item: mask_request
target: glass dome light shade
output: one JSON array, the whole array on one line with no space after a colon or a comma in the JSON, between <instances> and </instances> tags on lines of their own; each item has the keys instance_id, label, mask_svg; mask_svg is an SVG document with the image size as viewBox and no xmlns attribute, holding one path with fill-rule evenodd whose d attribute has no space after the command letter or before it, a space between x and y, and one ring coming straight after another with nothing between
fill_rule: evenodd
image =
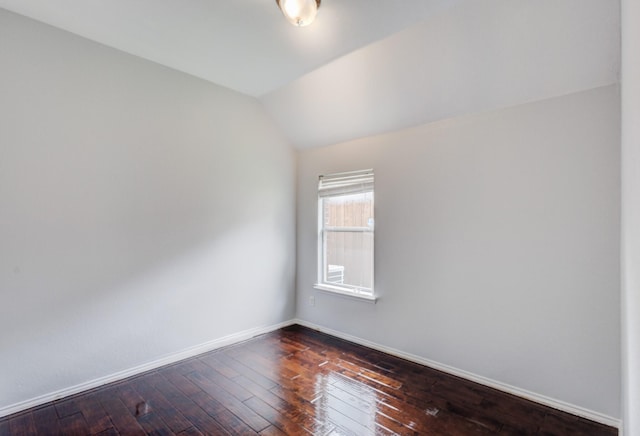
<instances>
[{"instance_id":1,"label":"glass dome light shade","mask_svg":"<svg viewBox=\"0 0 640 436\"><path fill-rule=\"evenodd\" d=\"M286 19L296 26L302 27L311 24L314 20L320 5L320 0L276 0L277 3Z\"/></svg>"}]
</instances>

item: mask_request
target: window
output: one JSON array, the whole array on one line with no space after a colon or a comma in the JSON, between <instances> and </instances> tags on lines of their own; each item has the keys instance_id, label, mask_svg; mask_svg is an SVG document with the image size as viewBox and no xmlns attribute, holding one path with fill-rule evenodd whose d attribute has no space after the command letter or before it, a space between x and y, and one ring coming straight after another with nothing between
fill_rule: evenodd
<instances>
[{"instance_id":1,"label":"window","mask_svg":"<svg viewBox=\"0 0 640 436\"><path fill-rule=\"evenodd\" d=\"M319 177L318 198L318 282L315 288L368 299L374 301L374 175L372 170L324 175Z\"/></svg>"}]
</instances>

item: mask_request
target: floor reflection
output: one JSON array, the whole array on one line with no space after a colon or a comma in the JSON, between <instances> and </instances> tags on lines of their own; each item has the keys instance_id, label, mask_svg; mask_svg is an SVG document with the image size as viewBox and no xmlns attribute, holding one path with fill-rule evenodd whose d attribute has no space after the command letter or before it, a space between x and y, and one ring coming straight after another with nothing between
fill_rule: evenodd
<instances>
[{"instance_id":1,"label":"floor reflection","mask_svg":"<svg viewBox=\"0 0 640 436\"><path fill-rule=\"evenodd\" d=\"M376 434L377 423L376 418L378 407L378 395L374 389L338 373L330 372L326 374L317 374L315 382L316 390L319 394L317 398L313 400L316 416L322 422L331 422L347 434L363 435Z\"/></svg>"}]
</instances>

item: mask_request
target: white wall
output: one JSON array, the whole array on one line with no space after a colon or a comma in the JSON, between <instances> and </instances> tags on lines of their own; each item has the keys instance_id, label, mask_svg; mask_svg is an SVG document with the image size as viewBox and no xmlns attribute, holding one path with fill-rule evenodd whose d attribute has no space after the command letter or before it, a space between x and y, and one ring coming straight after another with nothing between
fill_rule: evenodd
<instances>
[{"instance_id":1,"label":"white wall","mask_svg":"<svg viewBox=\"0 0 640 436\"><path fill-rule=\"evenodd\" d=\"M229 334L279 323L294 317L295 156L256 100L13 14L0 9L0 411L16 403L114 373Z\"/></svg>"},{"instance_id":2,"label":"white wall","mask_svg":"<svg viewBox=\"0 0 640 436\"><path fill-rule=\"evenodd\" d=\"M579 407L613 418L620 418L620 344L619 251L620 211L619 89L614 85L497 111L458 118L299 153L298 162L298 318L313 323ZM376 290L381 299L375 305L323 293L312 288L316 275L316 186L319 173L373 168L376 175ZM315 295L315 307L308 304L310 295Z\"/></svg>"},{"instance_id":3,"label":"white wall","mask_svg":"<svg viewBox=\"0 0 640 436\"><path fill-rule=\"evenodd\" d=\"M640 229L638 225L640 221L640 45L640 4L634 0L622 0L622 75L621 79L622 111L622 251L623 335L623 378L624 434L628 436L640 436Z\"/></svg>"},{"instance_id":4,"label":"white wall","mask_svg":"<svg viewBox=\"0 0 640 436\"><path fill-rule=\"evenodd\" d=\"M619 2L610 0L469 0L449 3L449 7L406 29L335 60L262 97L265 106L296 147L308 147L333 144L415 125L523 103L618 83L620 46L619 31L620 21Z\"/></svg>"}]
</instances>

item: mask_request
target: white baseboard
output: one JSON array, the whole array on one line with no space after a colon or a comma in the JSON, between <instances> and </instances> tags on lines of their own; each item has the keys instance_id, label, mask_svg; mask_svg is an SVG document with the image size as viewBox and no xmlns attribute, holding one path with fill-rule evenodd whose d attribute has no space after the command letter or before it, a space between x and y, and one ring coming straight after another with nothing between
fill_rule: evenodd
<instances>
[{"instance_id":1,"label":"white baseboard","mask_svg":"<svg viewBox=\"0 0 640 436\"><path fill-rule=\"evenodd\" d=\"M472 381L511 394L581 417L606 425L621 429L622 421L603 414L525 390L418 356L385 346L300 319L294 319L274 325L251 329L229 335L198 345L141 365L106 376L4 407L0 409L0 418L37 406L130 377L210 351L247 340L259 335L292 325L298 324L358 344Z\"/></svg>"},{"instance_id":2,"label":"white baseboard","mask_svg":"<svg viewBox=\"0 0 640 436\"><path fill-rule=\"evenodd\" d=\"M295 319L294 323L370 348L392 355L456 376L541 404L565 412L609 426L621 429L622 421L618 419L574 405L542 395L519 388L472 373L418 356L385 346L357 337L322 326L300 319Z\"/></svg>"},{"instance_id":3,"label":"white baseboard","mask_svg":"<svg viewBox=\"0 0 640 436\"><path fill-rule=\"evenodd\" d=\"M296 323L293 319L274 325L255 328L236 333L185 349L153 361L86 382L4 407L0 408L0 418L50 402L57 400L110 383L118 381L170 364L219 348L241 342L259 335L286 327Z\"/></svg>"}]
</instances>

